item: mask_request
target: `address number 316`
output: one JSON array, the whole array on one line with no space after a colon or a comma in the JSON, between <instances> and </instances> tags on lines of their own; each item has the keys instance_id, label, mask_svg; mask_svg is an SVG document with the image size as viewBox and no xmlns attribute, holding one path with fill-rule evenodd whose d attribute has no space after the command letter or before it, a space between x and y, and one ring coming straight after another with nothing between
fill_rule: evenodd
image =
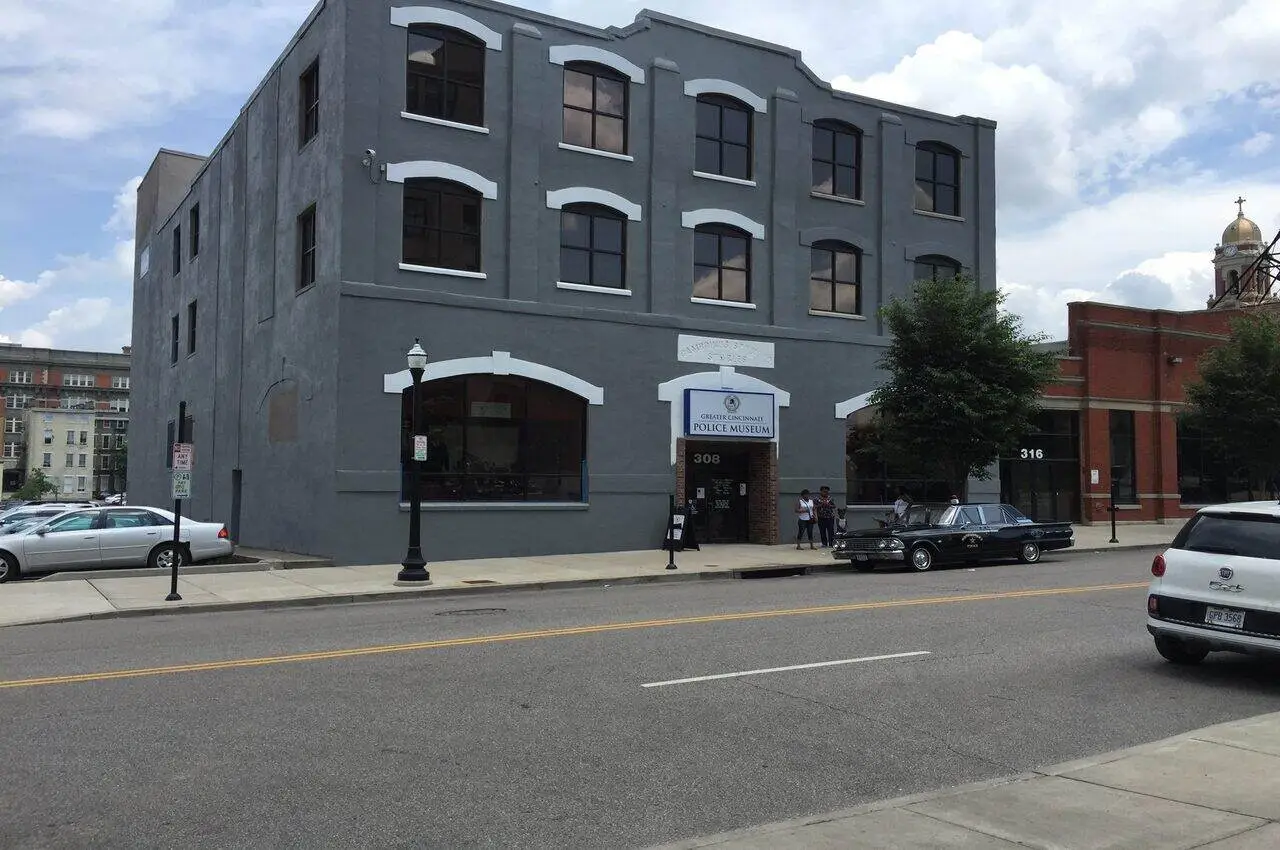
<instances>
[{"instance_id":1,"label":"address number 316","mask_svg":"<svg viewBox=\"0 0 1280 850\"><path fill-rule=\"evenodd\" d=\"M1020 455L1022 459L1043 459L1044 455L1044 449L1029 449L1023 448Z\"/></svg>"}]
</instances>

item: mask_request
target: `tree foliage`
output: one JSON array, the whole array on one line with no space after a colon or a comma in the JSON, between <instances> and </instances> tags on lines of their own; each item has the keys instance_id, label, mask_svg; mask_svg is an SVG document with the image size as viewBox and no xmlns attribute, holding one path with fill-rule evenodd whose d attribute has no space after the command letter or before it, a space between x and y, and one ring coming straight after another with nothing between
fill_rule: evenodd
<instances>
[{"instance_id":1,"label":"tree foliage","mask_svg":"<svg viewBox=\"0 0 1280 850\"><path fill-rule=\"evenodd\" d=\"M57 495L59 488L56 482L48 477L40 468L34 468L29 473L24 484L15 494L16 498L29 501L38 500L51 495Z\"/></svg>"},{"instance_id":2,"label":"tree foliage","mask_svg":"<svg viewBox=\"0 0 1280 850\"><path fill-rule=\"evenodd\" d=\"M893 339L878 363L889 377L872 395L871 403L877 406L880 422L875 431L876 451L888 463L928 472L930 478L948 481L960 495L969 476L986 479L990 465L1016 448L1019 441L1033 429L1033 416L1038 412L1042 389L1057 376L1056 355L1036 346L1044 337L1024 335L1019 318L1002 309L1004 295L996 291L980 291L969 276L918 281L909 300L895 299L880 310Z\"/></svg>"},{"instance_id":3,"label":"tree foliage","mask_svg":"<svg viewBox=\"0 0 1280 850\"><path fill-rule=\"evenodd\" d=\"M1268 313L1249 310L1233 322L1231 337L1221 345L1208 351L1199 361L1199 379L1185 387L1188 404L1187 421L1200 431L1204 438L1229 464L1246 472L1251 483L1263 483L1280 473L1280 320Z\"/></svg>"}]
</instances>

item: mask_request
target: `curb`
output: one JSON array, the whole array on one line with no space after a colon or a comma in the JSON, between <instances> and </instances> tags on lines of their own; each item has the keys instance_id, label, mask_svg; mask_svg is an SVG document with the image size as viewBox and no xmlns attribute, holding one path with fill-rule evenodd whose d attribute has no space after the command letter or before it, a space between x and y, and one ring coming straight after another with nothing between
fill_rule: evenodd
<instances>
[{"instance_id":1,"label":"curb","mask_svg":"<svg viewBox=\"0 0 1280 850\"><path fill-rule=\"evenodd\" d=\"M171 607L121 609L4 624L0 624L0 629L24 626L193 613L203 613L349 604L435 596L447 597L486 594L680 582L742 579L754 573L775 573L779 575L759 578L855 572L851 563L833 561L828 563L762 565L739 569L689 572L676 571L608 578L576 579L463 587L437 588L433 586L363 593L346 593L320 596L213 603L181 603ZM1113 548L1056 550L1062 554L1088 554L1141 549L1164 548L1168 544L1116 544ZM284 562L261 562L257 564L234 564L203 568L204 573L266 571L277 567L263 567L262 564ZM97 575L79 574L80 578L100 578L127 577L131 571L97 571ZM153 577L159 574L149 571L134 571L141 577ZM195 568L179 575L196 575Z\"/></svg>"},{"instance_id":2,"label":"curb","mask_svg":"<svg viewBox=\"0 0 1280 850\"><path fill-rule=\"evenodd\" d=\"M224 564L196 565L180 568L179 576L239 573L326 567L334 566L333 561L326 559L292 560L288 561L272 560ZM49 574L30 581L37 582L52 582L99 579L153 577L161 574L168 575L167 569L158 571L148 568L131 568L116 570L68 571Z\"/></svg>"}]
</instances>

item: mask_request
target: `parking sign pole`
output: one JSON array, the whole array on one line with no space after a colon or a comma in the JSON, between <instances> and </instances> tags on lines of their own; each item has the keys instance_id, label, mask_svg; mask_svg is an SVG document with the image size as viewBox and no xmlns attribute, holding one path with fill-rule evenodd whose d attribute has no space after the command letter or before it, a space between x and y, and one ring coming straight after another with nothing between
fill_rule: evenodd
<instances>
[{"instance_id":1,"label":"parking sign pole","mask_svg":"<svg viewBox=\"0 0 1280 850\"><path fill-rule=\"evenodd\" d=\"M171 579L170 591L164 601L181 601L182 598L178 592L178 573L179 551L181 553L180 534L182 498L175 496L174 505L174 520L173 543L174 550L171 554ZM176 443L186 443L186 401L180 402L176 430ZM170 450L172 455L173 449L171 445Z\"/></svg>"}]
</instances>

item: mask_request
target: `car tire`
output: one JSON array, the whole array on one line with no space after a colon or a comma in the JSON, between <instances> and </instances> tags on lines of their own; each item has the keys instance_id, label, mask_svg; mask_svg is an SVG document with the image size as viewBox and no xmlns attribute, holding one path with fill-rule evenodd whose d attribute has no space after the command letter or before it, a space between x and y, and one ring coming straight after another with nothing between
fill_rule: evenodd
<instances>
[{"instance_id":1,"label":"car tire","mask_svg":"<svg viewBox=\"0 0 1280 850\"><path fill-rule=\"evenodd\" d=\"M908 564L913 571L924 572L931 570L934 564L934 555L931 549L927 546L922 545L914 548L908 554Z\"/></svg>"},{"instance_id":2,"label":"car tire","mask_svg":"<svg viewBox=\"0 0 1280 850\"><path fill-rule=\"evenodd\" d=\"M1018 555L1018 560L1025 564L1032 564L1038 562L1041 557L1041 550L1038 544L1032 542L1028 542L1021 545Z\"/></svg>"},{"instance_id":3,"label":"car tire","mask_svg":"<svg viewBox=\"0 0 1280 850\"><path fill-rule=\"evenodd\" d=\"M1195 665L1203 661L1207 655L1209 650L1173 637L1161 635L1154 638L1156 649L1163 658L1172 663L1180 665Z\"/></svg>"},{"instance_id":4,"label":"car tire","mask_svg":"<svg viewBox=\"0 0 1280 850\"><path fill-rule=\"evenodd\" d=\"M187 560L185 552L182 547L178 546L171 542L167 542L154 547L148 558L148 566L153 569L173 569L173 558L177 558L177 566L180 568L187 565Z\"/></svg>"},{"instance_id":5,"label":"car tire","mask_svg":"<svg viewBox=\"0 0 1280 850\"><path fill-rule=\"evenodd\" d=\"M20 578L21 572L19 565L14 557L8 553L0 553L0 584L9 581L14 581Z\"/></svg>"}]
</instances>

